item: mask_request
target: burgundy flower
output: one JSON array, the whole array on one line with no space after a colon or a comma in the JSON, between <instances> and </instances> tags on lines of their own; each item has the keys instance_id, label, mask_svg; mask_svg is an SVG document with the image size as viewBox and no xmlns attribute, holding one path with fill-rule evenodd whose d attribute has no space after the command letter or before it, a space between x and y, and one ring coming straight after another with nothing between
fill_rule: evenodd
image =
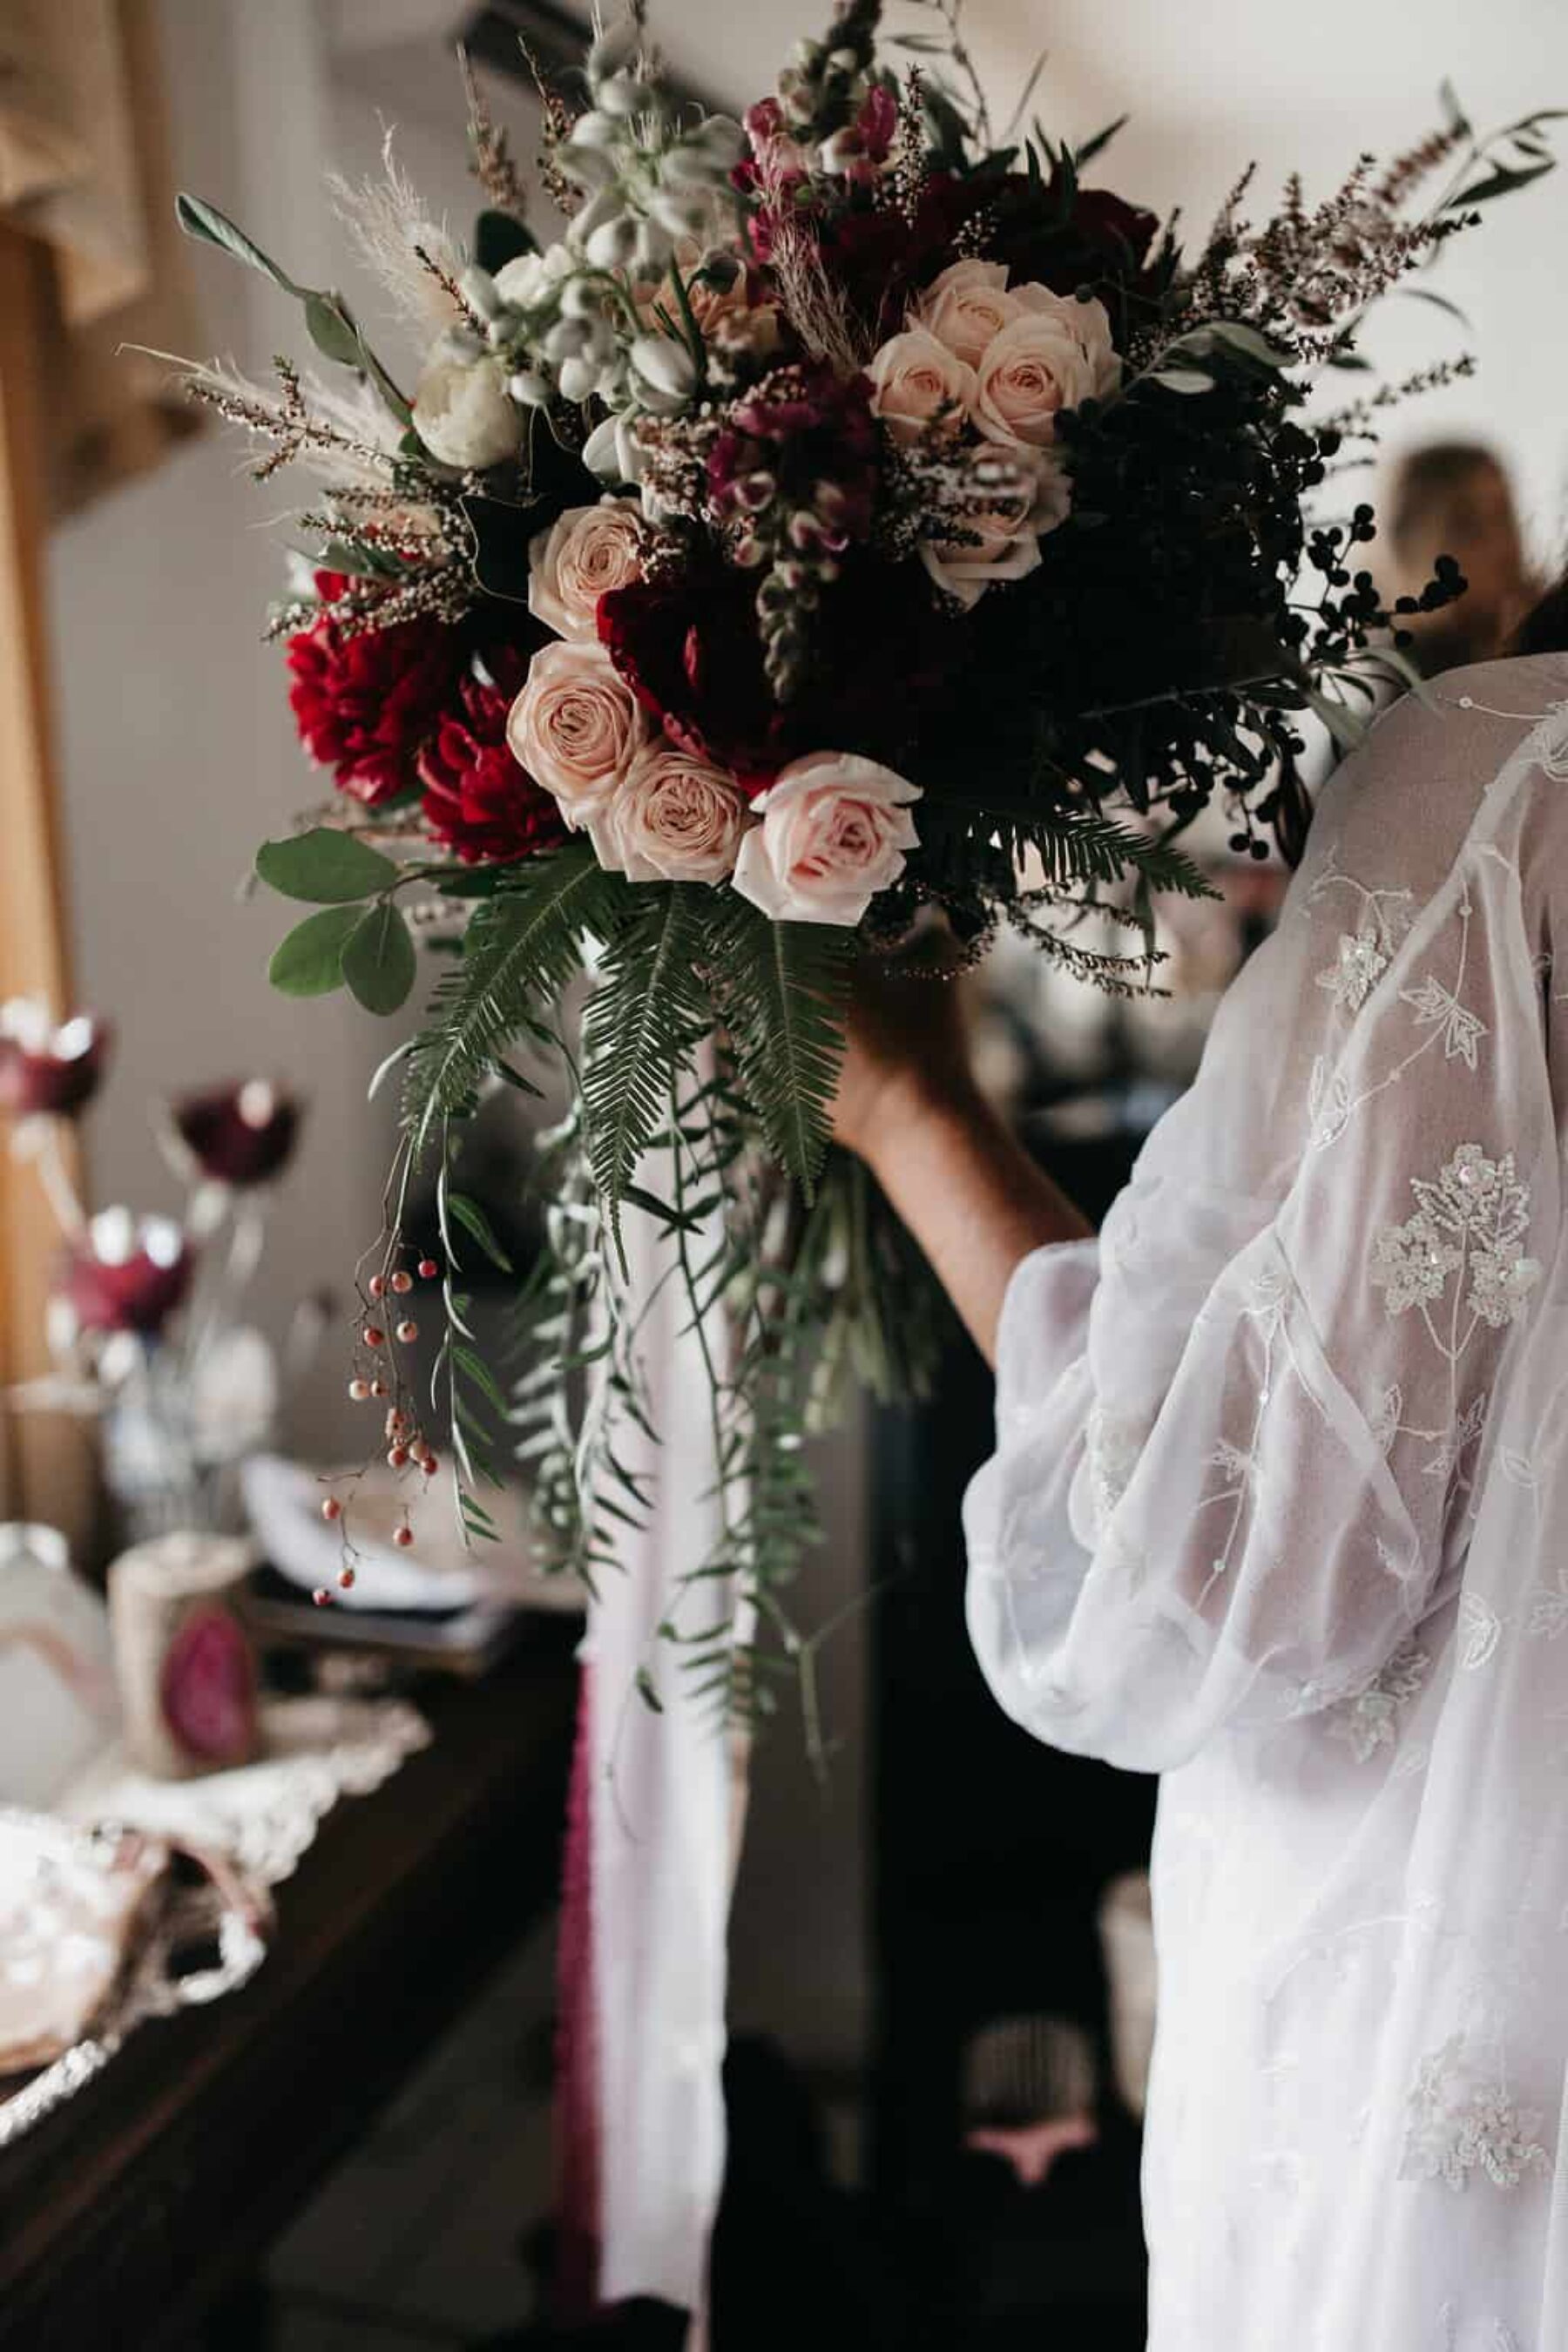
<instances>
[{"instance_id":1,"label":"burgundy flower","mask_svg":"<svg viewBox=\"0 0 1568 2352\"><path fill-rule=\"evenodd\" d=\"M57 1029L41 1000L16 998L0 1006L0 1111L20 1118L38 1115L68 1116L84 1107L98 1091L112 1036L110 1026L90 1015L77 1014Z\"/></svg>"},{"instance_id":2,"label":"burgundy flower","mask_svg":"<svg viewBox=\"0 0 1568 2352\"><path fill-rule=\"evenodd\" d=\"M171 1106L171 1118L176 1133L202 1174L210 1180L239 1190L265 1183L279 1173L293 1153L300 1113L297 1098L265 1079L254 1078L185 1096Z\"/></svg>"},{"instance_id":3,"label":"burgundy flower","mask_svg":"<svg viewBox=\"0 0 1568 2352\"><path fill-rule=\"evenodd\" d=\"M312 759L334 771L336 786L371 807L384 803L417 785L417 757L449 699L464 656L461 632L445 623L423 618L346 636L326 610L289 639L287 658L293 680L289 698L300 735ZM317 592L327 604L353 584L342 576L322 572L316 574Z\"/></svg>"},{"instance_id":4,"label":"burgundy flower","mask_svg":"<svg viewBox=\"0 0 1568 2352\"><path fill-rule=\"evenodd\" d=\"M831 543L836 551L869 535L875 497L879 448L868 380L859 373L843 380L826 362L797 362L775 368L750 391L730 404L727 426L718 436L707 460L707 487L713 511L720 520L737 521L781 500L784 512L811 511L823 527L831 526Z\"/></svg>"},{"instance_id":5,"label":"burgundy flower","mask_svg":"<svg viewBox=\"0 0 1568 2352\"><path fill-rule=\"evenodd\" d=\"M112 1208L96 1215L70 1250L58 1287L84 1329L99 1333L129 1332L155 1337L185 1296L192 1272L191 1255L182 1230L166 1218L138 1218L123 1208Z\"/></svg>"},{"instance_id":6,"label":"burgundy flower","mask_svg":"<svg viewBox=\"0 0 1568 2352\"><path fill-rule=\"evenodd\" d=\"M621 674L678 745L726 769L754 796L794 757L822 749L864 751L894 766L940 687L962 635L938 612L923 571L916 564L889 565L859 552L851 555L814 615L814 658L803 693L784 706L775 701L765 675L754 598L754 575L712 562L698 562L683 574L632 583L604 595L599 605L599 633Z\"/></svg>"},{"instance_id":7,"label":"burgundy flower","mask_svg":"<svg viewBox=\"0 0 1568 2352\"><path fill-rule=\"evenodd\" d=\"M558 802L529 775L509 748L506 736L507 715L527 676L528 656L517 648L491 649L460 682L455 705L444 711L419 760L419 776L425 788L424 813L433 837L466 862L512 862L559 846L566 834Z\"/></svg>"},{"instance_id":8,"label":"burgundy flower","mask_svg":"<svg viewBox=\"0 0 1568 2352\"><path fill-rule=\"evenodd\" d=\"M1007 265L1013 282L1039 282L1064 295L1082 286L1140 285L1160 223L1152 213L1130 205L1107 189L1079 189L1066 218L1062 216L1058 182L1054 176L1043 193L1020 175L1011 174L996 194L994 231L986 242L986 257Z\"/></svg>"}]
</instances>

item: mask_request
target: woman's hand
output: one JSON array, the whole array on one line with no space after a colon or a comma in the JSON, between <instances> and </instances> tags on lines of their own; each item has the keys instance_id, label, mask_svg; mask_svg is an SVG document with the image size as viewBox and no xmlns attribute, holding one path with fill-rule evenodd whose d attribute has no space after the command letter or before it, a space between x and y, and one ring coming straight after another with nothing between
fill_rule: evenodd
<instances>
[{"instance_id":1,"label":"woman's hand","mask_svg":"<svg viewBox=\"0 0 1568 2352\"><path fill-rule=\"evenodd\" d=\"M1003 1297L1018 1262L1037 1247L1085 1237L1090 1230L1081 1214L1034 1162L975 1086L970 1068L959 992L954 979L911 979L868 964L858 976L849 1009L847 1048L834 1106L835 1139L868 1161L890 1202L919 1242L980 1349L993 1361Z\"/></svg>"},{"instance_id":2,"label":"woman's hand","mask_svg":"<svg viewBox=\"0 0 1568 2352\"><path fill-rule=\"evenodd\" d=\"M910 979L893 967L867 962L857 976L847 1026L847 1046L832 1111L835 1140L873 1165L935 1112L973 1099L966 1028L956 974Z\"/></svg>"}]
</instances>

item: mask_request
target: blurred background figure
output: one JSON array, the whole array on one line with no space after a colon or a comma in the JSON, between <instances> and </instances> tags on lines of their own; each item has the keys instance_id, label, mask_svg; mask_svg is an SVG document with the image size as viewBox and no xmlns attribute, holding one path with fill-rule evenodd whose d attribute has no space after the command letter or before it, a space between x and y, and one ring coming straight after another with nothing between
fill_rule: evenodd
<instances>
[{"instance_id":1,"label":"blurred background figure","mask_svg":"<svg viewBox=\"0 0 1568 2352\"><path fill-rule=\"evenodd\" d=\"M1449 438L1418 446L1396 461L1382 503L1395 594L1418 595L1440 554L1456 559L1468 584L1463 597L1435 613L1411 614L1412 656L1426 677L1500 655L1537 600L1544 584L1529 563L1510 474L1501 457L1483 442Z\"/></svg>"}]
</instances>

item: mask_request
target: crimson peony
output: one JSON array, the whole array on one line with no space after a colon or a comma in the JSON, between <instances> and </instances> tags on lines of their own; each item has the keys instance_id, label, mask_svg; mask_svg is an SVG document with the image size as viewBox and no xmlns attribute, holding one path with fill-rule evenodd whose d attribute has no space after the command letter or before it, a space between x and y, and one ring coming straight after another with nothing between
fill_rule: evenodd
<instances>
[{"instance_id":1,"label":"crimson peony","mask_svg":"<svg viewBox=\"0 0 1568 2352\"><path fill-rule=\"evenodd\" d=\"M325 609L310 625L289 638L290 699L300 736L314 761L333 770L336 786L369 806L383 805L417 786L417 758L451 697L465 656L461 633L451 625L426 617L346 636ZM327 605L353 584L342 576L321 571L315 575L318 593Z\"/></svg>"},{"instance_id":2,"label":"crimson peony","mask_svg":"<svg viewBox=\"0 0 1568 2352\"><path fill-rule=\"evenodd\" d=\"M426 819L434 838L468 863L515 861L558 846L567 836L559 804L521 766L507 744L507 715L527 675L527 656L511 650L489 655L485 663L460 681L453 706L443 712L418 761Z\"/></svg>"},{"instance_id":3,"label":"crimson peony","mask_svg":"<svg viewBox=\"0 0 1568 2352\"><path fill-rule=\"evenodd\" d=\"M600 634L620 674L677 745L731 772L750 795L763 790L791 759L826 748L859 751L896 764L954 656L956 634L940 616L923 573L916 564L888 565L853 553L813 617L816 656L804 694L781 707L765 677L752 575L718 563L695 563L683 573L630 584L604 595L599 605Z\"/></svg>"}]
</instances>

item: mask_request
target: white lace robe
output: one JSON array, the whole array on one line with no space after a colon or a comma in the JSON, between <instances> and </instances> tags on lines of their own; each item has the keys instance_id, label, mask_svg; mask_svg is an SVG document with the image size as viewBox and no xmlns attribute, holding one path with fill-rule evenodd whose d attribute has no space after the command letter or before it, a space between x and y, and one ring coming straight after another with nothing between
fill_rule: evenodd
<instances>
[{"instance_id":1,"label":"white lace robe","mask_svg":"<svg viewBox=\"0 0 1568 2352\"><path fill-rule=\"evenodd\" d=\"M1560 1176L1568 1089L1568 948L1552 963L1568 920L1568 660L1541 657L1466 670L1393 709L1329 788L1280 927L1222 1007L1197 1084L1152 1136L1100 1241L1037 1252L1012 1281L999 1341L997 1450L967 1498L970 1631L997 1698L1019 1722L1057 1746L1163 1775L1153 1873L1162 1996L1144 2172L1152 2270L1152 2352L1568 2352L1568 1278Z\"/></svg>"}]
</instances>

